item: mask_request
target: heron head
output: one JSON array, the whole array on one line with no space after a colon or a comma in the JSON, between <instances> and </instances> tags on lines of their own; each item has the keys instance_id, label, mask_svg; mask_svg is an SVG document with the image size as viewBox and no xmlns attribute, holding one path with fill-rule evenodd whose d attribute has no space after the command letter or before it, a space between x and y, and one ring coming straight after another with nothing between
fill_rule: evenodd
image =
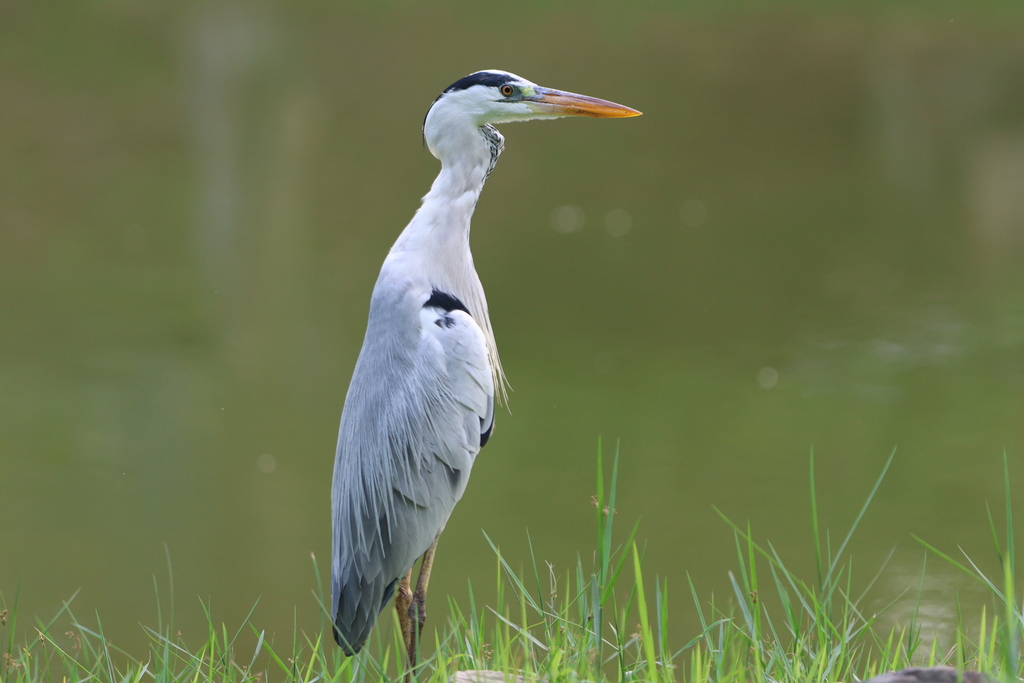
<instances>
[{"instance_id":1,"label":"heron head","mask_svg":"<svg viewBox=\"0 0 1024 683\"><path fill-rule=\"evenodd\" d=\"M638 116L642 112L609 101L543 87L509 72L491 69L477 72L461 78L443 91L434 102L425 117L423 131L425 140L433 155L438 156L438 146L446 137L457 135L468 128L478 128L485 125L540 119L550 119L571 116L610 118Z\"/></svg>"}]
</instances>

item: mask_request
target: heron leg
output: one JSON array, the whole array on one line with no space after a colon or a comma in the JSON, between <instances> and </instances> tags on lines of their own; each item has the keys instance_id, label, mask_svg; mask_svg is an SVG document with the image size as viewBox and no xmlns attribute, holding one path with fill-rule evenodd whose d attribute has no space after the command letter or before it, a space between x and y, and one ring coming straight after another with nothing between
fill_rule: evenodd
<instances>
[{"instance_id":1,"label":"heron leg","mask_svg":"<svg viewBox=\"0 0 1024 683\"><path fill-rule=\"evenodd\" d=\"M417 641L426 621L426 614L425 603L429 580L439 535L424 554L422 560L415 590L412 596L412 604L410 608L410 616L416 618L416 631Z\"/></svg>"},{"instance_id":2,"label":"heron leg","mask_svg":"<svg viewBox=\"0 0 1024 683\"><path fill-rule=\"evenodd\" d=\"M413 594L410 587L412 572L411 568L398 586L395 597L395 603L404 642L409 660L409 675L416 664L416 648L414 640L414 629L412 617L412 608Z\"/></svg>"},{"instance_id":3,"label":"heron leg","mask_svg":"<svg viewBox=\"0 0 1024 683\"><path fill-rule=\"evenodd\" d=\"M425 599L438 539L436 538L423 556L415 590L411 590L412 568L401 581L396 593L395 602L404 641L407 651L409 666L405 680L409 682L417 663L417 653L420 635L426 620Z\"/></svg>"}]
</instances>

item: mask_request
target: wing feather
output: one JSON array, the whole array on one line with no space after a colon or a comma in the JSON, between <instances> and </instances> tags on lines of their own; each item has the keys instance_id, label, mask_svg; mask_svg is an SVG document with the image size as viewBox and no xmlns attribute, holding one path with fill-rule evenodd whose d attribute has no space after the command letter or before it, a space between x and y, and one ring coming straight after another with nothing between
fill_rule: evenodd
<instances>
[{"instance_id":1,"label":"wing feather","mask_svg":"<svg viewBox=\"0 0 1024 683\"><path fill-rule=\"evenodd\" d=\"M493 422L494 388L485 334L468 312L422 306L427 297L411 287L393 297L379 285L374 294L366 337L350 386L340 428L332 495L334 511L334 549L332 567L332 596L335 638L349 655L359 651L400 579L436 539L466 487L473 462Z\"/></svg>"}]
</instances>

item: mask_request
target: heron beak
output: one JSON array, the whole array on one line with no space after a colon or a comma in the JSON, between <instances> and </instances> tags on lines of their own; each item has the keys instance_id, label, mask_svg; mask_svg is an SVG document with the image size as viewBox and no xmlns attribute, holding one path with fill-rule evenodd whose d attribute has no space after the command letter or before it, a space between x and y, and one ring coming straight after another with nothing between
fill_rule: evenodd
<instances>
[{"instance_id":1,"label":"heron beak","mask_svg":"<svg viewBox=\"0 0 1024 683\"><path fill-rule=\"evenodd\" d=\"M536 95L523 99L538 113L556 116L583 116L601 118L614 118L640 116L642 112L623 105L592 97L547 88L537 87L535 91Z\"/></svg>"}]
</instances>

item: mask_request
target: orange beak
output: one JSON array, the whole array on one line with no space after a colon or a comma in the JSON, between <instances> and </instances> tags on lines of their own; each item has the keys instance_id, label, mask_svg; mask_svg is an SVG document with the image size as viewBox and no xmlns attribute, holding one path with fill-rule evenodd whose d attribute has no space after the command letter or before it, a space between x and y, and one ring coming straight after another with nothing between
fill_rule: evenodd
<instances>
[{"instance_id":1,"label":"orange beak","mask_svg":"<svg viewBox=\"0 0 1024 683\"><path fill-rule=\"evenodd\" d=\"M620 104L592 97L547 88L537 87L535 96L523 99L532 105L537 112L557 116L583 116L601 118L615 118L639 116L642 112Z\"/></svg>"}]
</instances>

